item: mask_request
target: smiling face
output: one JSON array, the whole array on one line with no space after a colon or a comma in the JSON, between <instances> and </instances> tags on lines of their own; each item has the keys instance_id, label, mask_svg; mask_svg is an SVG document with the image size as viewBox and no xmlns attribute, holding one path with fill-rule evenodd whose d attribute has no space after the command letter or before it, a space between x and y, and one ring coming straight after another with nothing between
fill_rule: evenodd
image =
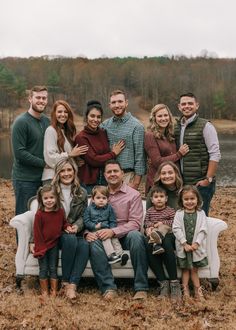
<instances>
[{"instance_id":1,"label":"smiling face","mask_svg":"<svg viewBox=\"0 0 236 330\"><path fill-rule=\"evenodd\" d=\"M174 170L172 166L170 165L166 165L161 169L160 176L160 180L164 186L169 187L175 187L176 181L176 175Z\"/></svg>"},{"instance_id":2,"label":"smiling face","mask_svg":"<svg viewBox=\"0 0 236 330\"><path fill-rule=\"evenodd\" d=\"M119 166L118 164L110 164L106 165L104 174L109 186L113 187L117 187L122 184L123 178L124 173L123 172Z\"/></svg>"},{"instance_id":3,"label":"smiling face","mask_svg":"<svg viewBox=\"0 0 236 330\"><path fill-rule=\"evenodd\" d=\"M100 125L102 120L102 116L101 111L95 108L92 108L89 112L86 119L87 123L87 126L92 130L96 131L99 126Z\"/></svg>"},{"instance_id":4,"label":"smiling face","mask_svg":"<svg viewBox=\"0 0 236 330\"><path fill-rule=\"evenodd\" d=\"M66 108L61 104L59 104L56 109L55 113L56 119L59 124L63 125L67 122L68 118L68 112Z\"/></svg>"},{"instance_id":5,"label":"smiling face","mask_svg":"<svg viewBox=\"0 0 236 330\"><path fill-rule=\"evenodd\" d=\"M49 212L53 210L55 205L56 205L56 198L53 192L54 191L47 191L42 194L42 204L43 202L45 212Z\"/></svg>"},{"instance_id":6,"label":"smiling face","mask_svg":"<svg viewBox=\"0 0 236 330\"><path fill-rule=\"evenodd\" d=\"M170 121L170 117L168 112L167 109L163 108L163 109L158 110L155 115L155 119L156 123L159 127L159 128L163 130L169 125Z\"/></svg>"},{"instance_id":7,"label":"smiling face","mask_svg":"<svg viewBox=\"0 0 236 330\"><path fill-rule=\"evenodd\" d=\"M37 92L33 91L31 97L30 95L29 100L32 110L37 113L40 114L44 111L47 105L48 99L48 92L44 90L44 91Z\"/></svg>"},{"instance_id":8,"label":"smiling face","mask_svg":"<svg viewBox=\"0 0 236 330\"><path fill-rule=\"evenodd\" d=\"M125 115L126 113L126 109L128 106L128 99L127 101L124 94L115 94L117 95L113 95L110 97L110 101L109 105L111 110L116 117L121 117Z\"/></svg>"},{"instance_id":9,"label":"smiling face","mask_svg":"<svg viewBox=\"0 0 236 330\"><path fill-rule=\"evenodd\" d=\"M186 96L184 96L180 98L180 101L178 105L178 108L186 119L188 119L192 117L197 111L199 107L199 104L194 97Z\"/></svg>"},{"instance_id":10,"label":"smiling face","mask_svg":"<svg viewBox=\"0 0 236 330\"><path fill-rule=\"evenodd\" d=\"M196 195L193 191L185 191L187 192L183 192L182 199L183 206L186 212L192 213L196 211L198 203L198 199Z\"/></svg>"},{"instance_id":11,"label":"smiling face","mask_svg":"<svg viewBox=\"0 0 236 330\"><path fill-rule=\"evenodd\" d=\"M62 184L69 185L73 182L75 177L75 173L73 168L70 163L66 163L61 170L59 174L60 181Z\"/></svg>"}]
</instances>

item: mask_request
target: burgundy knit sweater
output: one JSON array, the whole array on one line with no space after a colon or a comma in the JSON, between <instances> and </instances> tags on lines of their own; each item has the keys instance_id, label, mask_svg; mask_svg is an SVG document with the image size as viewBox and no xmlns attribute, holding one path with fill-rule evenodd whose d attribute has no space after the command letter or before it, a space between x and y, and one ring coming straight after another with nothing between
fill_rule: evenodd
<instances>
[{"instance_id":1,"label":"burgundy knit sweater","mask_svg":"<svg viewBox=\"0 0 236 330\"><path fill-rule=\"evenodd\" d=\"M83 130L77 135L74 142L80 146L85 145L89 147L88 151L83 157L85 164L79 168L79 176L80 182L88 185L91 184L95 184L99 175L99 170L104 168L104 165L107 160L115 158L116 156L114 152L110 151L109 144L106 131L100 128L95 131L90 130L86 125Z\"/></svg>"},{"instance_id":2,"label":"burgundy knit sweater","mask_svg":"<svg viewBox=\"0 0 236 330\"><path fill-rule=\"evenodd\" d=\"M69 225L66 220L64 210L61 208L57 211L46 212L39 209L36 213L34 223L34 238L35 248L34 257L40 258L44 256L47 251L55 246L58 242L59 238L62 234L63 229L66 229Z\"/></svg>"}]
</instances>

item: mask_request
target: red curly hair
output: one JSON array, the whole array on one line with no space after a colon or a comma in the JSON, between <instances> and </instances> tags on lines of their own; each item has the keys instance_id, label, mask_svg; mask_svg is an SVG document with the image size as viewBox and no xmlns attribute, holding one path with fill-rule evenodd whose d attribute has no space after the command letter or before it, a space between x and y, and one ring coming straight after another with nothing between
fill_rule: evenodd
<instances>
[{"instance_id":1,"label":"red curly hair","mask_svg":"<svg viewBox=\"0 0 236 330\"><path fill-rule=\"evenodd\" d=\"M51 123L52 127L56 130L58 138L57 140L57 144L60 151L61 152L65 152L64 148L65 138L62 132L62 129L56 118L56 110L59 105L60 105L64 106L68 113L68 119L64 125L64 133L67 139L73 148L74 144L74 138L76 134L76 128L74 122L74 117L73 112L70 106L66 101L62 100L57 100L53 105L51 115Z\"/></svg>"}]
</instances>

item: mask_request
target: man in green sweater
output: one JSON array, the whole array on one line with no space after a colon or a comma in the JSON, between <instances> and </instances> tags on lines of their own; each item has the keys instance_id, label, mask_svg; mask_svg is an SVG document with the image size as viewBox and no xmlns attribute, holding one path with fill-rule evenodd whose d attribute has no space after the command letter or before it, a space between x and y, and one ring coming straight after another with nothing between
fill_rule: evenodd
<instances>
[{"instance_id":1,"label":"man in green sweater","mask_svg":"<svg viewBox=\"0 0 236 330\"><path fill-rule=\"evenodd\" d=\"M48 99L48 92L46 86L35 86L30 91L29 100L30 106L28 111L18 116L13 124L12 131L12 142L14 159L12 173L13 184L16 202L15 211L16 214L24 213L27 209L27 202L31 197L36 195L37 190L41 185L41 177L45 164L43 154L43 148L44 134L46 129L49 125L49 120L43 113L47 105Z\"/></svg>"}]
</instances>

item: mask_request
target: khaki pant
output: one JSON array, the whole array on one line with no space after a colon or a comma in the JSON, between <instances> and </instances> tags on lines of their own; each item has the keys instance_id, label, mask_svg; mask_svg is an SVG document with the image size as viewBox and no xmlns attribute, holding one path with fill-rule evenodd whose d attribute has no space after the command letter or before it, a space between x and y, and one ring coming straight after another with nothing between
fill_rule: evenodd
<instances>
[{"instance_id":1,"label":"khaki pant","mask_svg":"<svg viewBox=\"0 0 236 330\"><path fill-rule=\"evenodd\" d=\"M123 254L123 250L118 238L109 238L107 239L102 241L103 246L106 254L108 257L113 253L114 253L118 256L121 256Z\"/></svg>"},{"instance_id":2,"label":"khaki pant","mask_svg":"<svg viewBox=\"0 0 236 330\"><path fill-rule=\"evenodd\" d=\"M126 182L124 183L128 184L133 181L133 180L135 173L136 172L132 171L130 172L124 173L123 182Z\"/></svg>"}]
</instances>

